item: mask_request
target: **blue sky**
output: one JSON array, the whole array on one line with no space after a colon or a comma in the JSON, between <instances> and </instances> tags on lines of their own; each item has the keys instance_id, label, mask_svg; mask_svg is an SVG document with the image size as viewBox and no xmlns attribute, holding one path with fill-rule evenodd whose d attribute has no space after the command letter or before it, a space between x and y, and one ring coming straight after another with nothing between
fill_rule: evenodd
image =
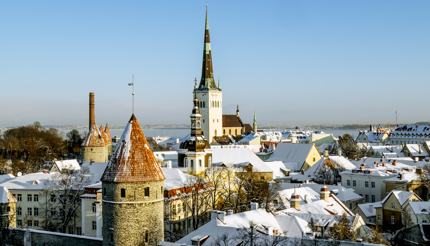
<instances>
[{"instance_id":1,"label":"blue sky","mask_svg":"<svg viewBox=\"0 0 430 246\"><path fill-rule=\"evenodd\" d=\"M208 2L215 77L220 80L224 95L224 113L233 113L236 104L240 104L242 117L249 122L255 110L261 124L284 124L289 125L393 122L396 107L401 122L430 120L430 112L427 106L430 102L430 1L362 0L340 1L289 1L285 0L251 1L60 1L0 1L0 126L20 125L38 120L45 124L87 124L88 91L94 91L96 95L96 115L98 123L124 124L128 119L131 111L128 82L134 72L136 80L136 113L143 123L188 123L192 102L192 89L194 76L200 78L204 21L204 5Z\"/></svg>"}]
</instances>

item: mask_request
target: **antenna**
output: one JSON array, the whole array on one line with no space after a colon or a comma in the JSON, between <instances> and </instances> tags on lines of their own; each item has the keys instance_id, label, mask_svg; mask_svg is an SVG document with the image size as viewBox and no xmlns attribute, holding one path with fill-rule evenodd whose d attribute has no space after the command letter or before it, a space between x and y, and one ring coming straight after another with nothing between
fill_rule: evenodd
<instances>
[{"instance_id":1,"label":"antenna","mask_svg":"<svg viewBox=\"0 0 430 246\"><path fill-rule=\"evenodd\" d=\"M131 91L132 99L132 114L134 114L134 98L135 94L134 79L134 74L132 74L132 78L130 83L128 83L128 86L132 87L132 93Z\"/></svg>"}]
</instances>

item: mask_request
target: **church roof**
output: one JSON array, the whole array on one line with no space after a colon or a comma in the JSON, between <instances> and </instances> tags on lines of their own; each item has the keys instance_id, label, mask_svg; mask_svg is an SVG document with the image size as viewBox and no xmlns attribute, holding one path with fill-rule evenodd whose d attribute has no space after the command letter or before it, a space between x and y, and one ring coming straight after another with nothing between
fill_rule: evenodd
<instances>
[{"instance_id":1,"label":"church roof","mask_svg":"<svg viewBox=\"0 0 430 246\"><path fill-rule=\"evenodd\" d=\"M102 177L102 182L137 182L160 181L164 180L164 176L160 166L157 162L151 149L146 139L143 131L135 115L133 114L124 130L120 141L117 146L115 151Z\"/></svg>"},{"instance_id":2,"label":"church roof","mask_svg":"<svg viewBox=\"0 0 430 246\"><path fill-rule=\"evenodd\" d=\"M239 116L235 115L223 115L222 118L222 123L223 127L242 127L243 125L243 124Z\"/></svg>"}]
</instances>

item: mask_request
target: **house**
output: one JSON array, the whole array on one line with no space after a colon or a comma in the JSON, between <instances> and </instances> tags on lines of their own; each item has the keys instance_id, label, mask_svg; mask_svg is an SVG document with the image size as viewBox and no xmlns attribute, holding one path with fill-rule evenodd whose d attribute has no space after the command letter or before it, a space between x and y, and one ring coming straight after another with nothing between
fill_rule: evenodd
<instances>
[{"instance_id":1,"label":"house","mask_svg":"<svg viewBox=\"0 0 430 246\"><path fill-rule=\"evenodd\" d=\"M430 201L410 201L405 207L405 211L407 214L407 218L405 222L407 226L409 226L417 224L429 224L430 222Z\"/></svg>"},{"instance_id":2,"label":"house","mask_svg":"<svg viewBox=\"0 0 430 246\"><path fill-rule=\"evenodd\" d=\"M386 230L398 230L406 225L405 216L405 209L407 204L412 201L419 201L421 200L415 193L407 191L403 191L393 190L381 201L381 205L376 207L376 225L380 226Z\"/></svg>"},{"instance_id":3,"label":"house","mask_svg":"<svg viewBox=\"0 0 430 246\"><path fill-rule=\"evenodd\" d=\"M375 226L376 224L376 207L381 207L381 202L377 202L373 203L368 203L358 204L357 213L362 217L366 224L367 225Z\"/></svg>"},{"instance_id":4,"label":"house","mask_svg":"<svg viewBox=\"0 0 430 246\"><path fill-rule=\"evenodd\" d=\"M398 127L393 131L389 134L388 143L391 144L395 145L412 144L422 144L427 141L430 141L430 125L428 124L406 124L408 125L403 125Z\"/></svg>"},{"instance_id":5,"label":"house","mask_svg":"<svg viewBox=\"0 0 430 246\"><path fill-rule=\"evenodd\" d=\"M403 150L401 151L405 154L404 155L412 158L415 160L422 160L429 157L430 155L426 148L423 145L419 144L405 144Z\"/></svg>"},{"instance_id":6,"label":"house","mask_svg":"<svg viewBox=\"0 0 430 246\"><path fill-rule=\"evenodd\" d=\"M279 143L276 148L276 149L267 161L281 161L285 163L296 163L297 165L293 171L305 171L319 161L321 157L317 149L314 144L303 144L283 143Z\"/></svg>"},{"instance_id":7,"label":"house","mask_svg":"<svg viewBox=\"0 0 430 246\"><path fill-rule=\"evenodd\" d=\"M54 161L54 162L50 170L50 172L58 172L71 171L73 171L71 172L80 170L81 167L80 166L76 159L71 159L73 160L68 160Z\"/></svg>"}]
</instances>

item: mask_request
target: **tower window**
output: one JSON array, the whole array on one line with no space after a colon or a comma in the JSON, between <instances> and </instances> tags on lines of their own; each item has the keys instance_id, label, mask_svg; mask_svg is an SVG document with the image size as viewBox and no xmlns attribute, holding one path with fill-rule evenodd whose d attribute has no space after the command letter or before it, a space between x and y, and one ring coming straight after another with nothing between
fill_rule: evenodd
<instances>
[{"instance_id":1,"label":"tower window","mask_svg":"<svg viewBox=\"0 0 430 246\"><path fill-rule=\"evenodd\" d=\"M199 167L202 167L202 160L200 158L199 163Z\"/></svg>"},{"instance_id":2,"label":"tower window","mask_svg":"<svg viewBox=\"0 0 430 246\"><path fill-rule=\"evenodd\" d=\"M121 197L124 198L126 197L126 192L125 188L121 188Z\"/></svg>"},{"instance_id":3,"label":"tower window","mask_svg":"<svg viewBox=\"0 0 430 246\"><path fill-rule=\"evenodd\" d=\"M148 243L149 239L149 234L147 230L145 232L145 242Z\"/></svg>"},{"instance_id":4,"label":"tower window","mask_svg":"<svg viewBox=\"0 0 430 246\"><path fill-rule=\"evenodd\" d=\"M144 195L145 197L149 197L150 193L150 188L149 187L145 187L144 190Z\"/></svg>"},{"instance_id":5,"label":"tower window","mask_svg":"<svg viewBox=\"0 0 430 246\"><path fill-rule=\"evenodd\" d=\"M193 160L190 160L190 167L193 168L193 164L194 164Z\"/></svg>"}]
</instances>

